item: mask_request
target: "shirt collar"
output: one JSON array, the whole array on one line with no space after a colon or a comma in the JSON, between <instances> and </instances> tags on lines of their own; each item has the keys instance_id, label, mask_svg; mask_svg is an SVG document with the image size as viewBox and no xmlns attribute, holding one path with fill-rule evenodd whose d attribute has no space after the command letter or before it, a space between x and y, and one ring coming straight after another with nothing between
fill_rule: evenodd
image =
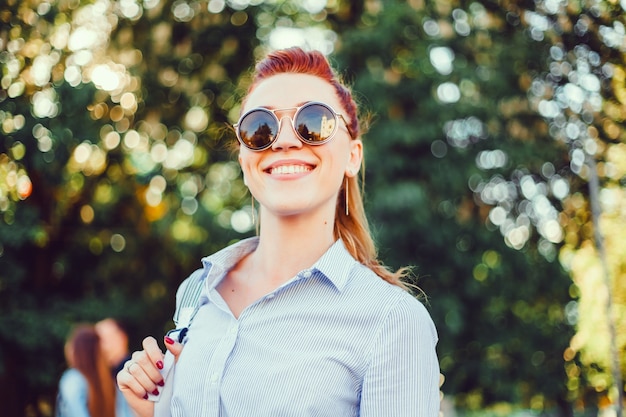
<instances>
[{"instance_id":1,"label":"shirt collar","mask_svg":"<svg viewBox=\"0 0 626 417\"><path fill-rule=\"evenodd\" d=\"M347 250L342 240L338 239L322 256L319 260L314 263L311 269L318 271L326 277L339 291L343 291L348 282L350 272L357 262Z\"/></svg>"},{"instance_id":2,"label":"shirt collar","mask_svg":"<svg viewBox=\"0 0 626 417\"><path fill-rule=\"evenodd\" d=\"M347 250L342 240L339 239L307 270L319 272L325 277L341 292L347 284L350 271L357 262ZM240 241L202 259L204 269L210 273L214 278L221 278L221 275L235 266L238 261L248 254L255 250L259 242L259 237L254 236ZM221 279L214 279L210 287L214 288L218 284Z\"/></svg>"},{"instance_id":3,"label":"shirt collar","mask_svg":"<svg viewBox=\"0 0 626 417\"><path fill-rule=\"evenodd\" d=\"M214 278L210 281L209 287L214 288L221 280L223 274L231 269L245 256L255 250L258 245L259 238L255 236L256 237L247 238L226 247L217 252L202 259L202 263L206 272L205 276L210 275Z\"/></svg>"}]
</instances>

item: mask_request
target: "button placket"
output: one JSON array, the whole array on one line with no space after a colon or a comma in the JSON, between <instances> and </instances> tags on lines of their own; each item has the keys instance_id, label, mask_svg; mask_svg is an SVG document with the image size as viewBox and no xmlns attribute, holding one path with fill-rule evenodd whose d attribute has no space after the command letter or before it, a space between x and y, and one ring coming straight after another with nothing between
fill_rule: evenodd
<instances>
[{"instance_id":1,"label":"button placket","mask_svg":"<svg viewBox=\"0 0 626 417\"><path fill-rule=\"evenodd\" d=\"M205 397L205 410L212 409L211 404L215 401L219 401L219 391L225 369L226 362L232 353L236 342L239 328L239 323L233 318L229 327L224 334L216 349L212 359L209 365L209 371L207 374L207 384L212 395Z\"/></svg>"}]
</instances>

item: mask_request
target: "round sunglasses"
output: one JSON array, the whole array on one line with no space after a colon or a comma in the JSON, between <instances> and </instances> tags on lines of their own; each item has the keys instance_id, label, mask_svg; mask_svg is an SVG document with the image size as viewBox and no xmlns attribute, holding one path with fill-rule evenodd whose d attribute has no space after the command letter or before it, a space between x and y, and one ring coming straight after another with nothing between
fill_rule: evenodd
<instances>
[{"instance_id":1,"label":"round sunglasses","mask_svg":"<svg viewBox=\"0 0 626 417\"><path fill-rule=\"evenodd\" d=\"M263 107L254 108L242 115L238 123L234 124L237 137L241 144L254 151L260 151L268 148L274 143L278 135L283 118L288 117L299 139L306 144L315 145L320 145L330 141L338 130L338 120L341 119L351 137L352 133L344 117L327 104L316 102L310 102L298 107L271 110ZM280 118L276 115L277 111L296 110L293 117L284 116Z\"/></svg>"}]
</instances>

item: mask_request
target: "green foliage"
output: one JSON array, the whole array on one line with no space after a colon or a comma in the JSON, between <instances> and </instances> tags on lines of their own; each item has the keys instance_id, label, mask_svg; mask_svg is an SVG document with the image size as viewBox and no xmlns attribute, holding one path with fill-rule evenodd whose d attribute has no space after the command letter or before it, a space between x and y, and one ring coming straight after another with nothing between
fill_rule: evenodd
<instances>
[{"instance_id":1,"label":"green foliage","mask_svg":"<svg viewBox=\"0 0 626 417\"><path fill-rule=\"evenodd\" d=\"M430 19L450 19L425 10L417 10L403 2L386 2L383 10L366 15L359 27L342 30L342 43L336 59L354 81L354 89L369 99L362 104L377 116L365 138L368 208L382 251L382 257L395 267L414 264L420 286L430 298L430 308L440 333L439 349L443 374L447 377L443 390L454 397L459 405L471 408L502 402L521 404L537 409L560 409L564 416L570 414L562 356L574 331L564 318L563 305L569 301L569 278L558 264L546 261L533 244L521 252L505 246L501 234L487 228L484 208L471 193L472 178L489 179L489 172L478 168L475 160L481 151L499 148L509 157L509 163L495 171L502 175L522 167L529 172L538 172L546 160L556 162L568 156L538 129L519 137L511 136L510 124L543 126L542 119L526 111L503 115L503 108L512 100L525 101L519 80L531 69L525 64L530 49L535 55L544 47L535 43L514 27L475 27L467 37L425 34L424 22ZM454 71L447 75L440 74L429 60L433 47L445 47L454 52ZM451 80L467 89L455 103L443 103L437 93L438 85ZM456 144L446 129L455 119L466 132ZM471 123L480 120L490 131L471 131ZM434 150L434 146L443 147L443 152Z\"/></svg>"},{"instance_id":2,"label":"green foliage","mask_svg":"<svg viewBox=\"0 0 626 417\"><path fill-rule=\"evenodd\" d=\"M47 415L54 402L58 379L65 366L62 346L72 324L114 316L131 324L131 349L138 349L142 338L149 334L160 335L170 328L176 287L185 276L200 265L200 257L243 235L218 222L214 214L202 206L194 213L182 210L186 189L199 177L199 197L213 193L215 210L237 210L244 194L240 179L225 176L215 171L227 171L230 154L221 140L229 109L235 102L237 80L252 60L255 27L251 23L233 24L228 10L201 24L188 25L171 18L171 3L131 21L117 16L118 24L111 32L111 44L106 51L93 49L94 61L82 68L82 82L63 75L63 69L74 68L75 51L63 46L52 48L59 63L49 83L39 88L33 84L21 94L9 89L3 92L0 111L5 130L0 146L0 180L12 185L12 176L31 182L32 189L25 188L23 198L7 199L3 193L0 227L0 380L5 416ZM50 37L43 37L92 6L83 4L70 11L63 2L53 6L49 12L39 14L24 4L12 3L4 18L13 25L13 36L21 34L28 45L46 57L46 50L37 39L50 46ZM134 131L173 149L181 138L195 143L194 161L178 170L147 162L146 155L127 145ZM123 89L106 94L89 81L89 73L99 62L107 65L107 56L114 56L128 65L119 78L129 81L125 97ZM210 124L198 136L185 127L185 115L193 105L211 112ZM147 185L157 174L166 179L160 206L146 204ZM35 56L20 55L28 48L16 50L14 44L2 62L20 66L21 70L32 69ZM38 101L56 107L53 118L31 111ZM6 73L2 83L18 81L20 72ZM173 84L163 81L166 74L177 74L179 82ZM47 91L51 101L41 100L40 91ZM121 143L110 146L111 133ZM158 129L165 127L161 140Z\"/></svg>"},{"instance_id":3,"label":"green foliage","mask_svg":"<svg viewBox=\"0 0 626 417\"><path fill-rule=\"evenodd\" d=\"M605 46L594 31L573 36L582 6L570 3L566 12L574 31L547 11L542 2L430 2L406 1L328 2L323 10L305 10L312 2L270 1L212 10L219 2L145 2L137 9L96 2L8 2L0 14L2 89L0 93L0 358L0 392L4 416L51 415L59 375L64 368L63 341L73 323L115 316L131 324L131 347L136 350L145 334L161 335L170 327L176 287L200 262L201 257L253 232L250 227L234 227L234 214L248 214L249 202L237 165L232 162L230 125L237 116L253 59L270 43L275 29L320 30L322 46L353 87L362 110L373 120L364 138L366 158L366 204L383 260L392 267L413 265L417 283L425 292L440 335L439 354L446 381L442 390L464 408L476 410L490 405L496 416L522 407L569 417L576 401L586 403L585 375L578 377L577 356L563 358L574 330L564 307L571 304L571 280L556 260L561 240L541 228L549 221L577 229L567 235L585 237L589 215L587 207L565 197L586 196L584 175L571 170L574 146L564 139L565 119L542 117L536 105L568 81L553 74L558 50L574 62L581 57L580 35L602 59L617 63L624 56ZM601 81L612 104L595 128L611 141L624 141L615 128L624 89L622 67L617 65L614 90L606 78ZM563 24L562 37L529 24L528 10ZM95 33L91 46L70 46L70 33ZM550 190L552 182L567 181L568 196L558 196ZM611 26L606 13L618 13L614 4L596 15L599 24ZM539 218L534 204L539 194L550 217ZM309 46L320 42L307 32Z\"/></svg>"}]
</instances>

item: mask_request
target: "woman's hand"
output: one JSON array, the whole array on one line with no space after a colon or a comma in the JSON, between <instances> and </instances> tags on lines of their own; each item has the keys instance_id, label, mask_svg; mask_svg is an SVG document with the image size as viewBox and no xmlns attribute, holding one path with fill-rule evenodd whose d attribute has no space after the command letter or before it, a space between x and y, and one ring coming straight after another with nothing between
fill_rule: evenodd
<instances>
[{"instance_id":1,"label":"woman's hand","mask_svg":"<svg viewBox=\"0 0 626 417\"><path fill-rule=\"evenodd\" d=\"M159 347L156 340L152 337L146 337L142 342L143 350L134 352L131 359L126 362L123 368L117 375L117 380L120 390L133 410L137 417L152 417L154 413L154 402L148 400L148 394L158 395L160 388L164 386L164 381L160 371L164 366L164 354ZM165 339L165 344L167 348L174 356L176 361L182 350L183 345L166 336Z\"/></svg>"}]
</instances>

